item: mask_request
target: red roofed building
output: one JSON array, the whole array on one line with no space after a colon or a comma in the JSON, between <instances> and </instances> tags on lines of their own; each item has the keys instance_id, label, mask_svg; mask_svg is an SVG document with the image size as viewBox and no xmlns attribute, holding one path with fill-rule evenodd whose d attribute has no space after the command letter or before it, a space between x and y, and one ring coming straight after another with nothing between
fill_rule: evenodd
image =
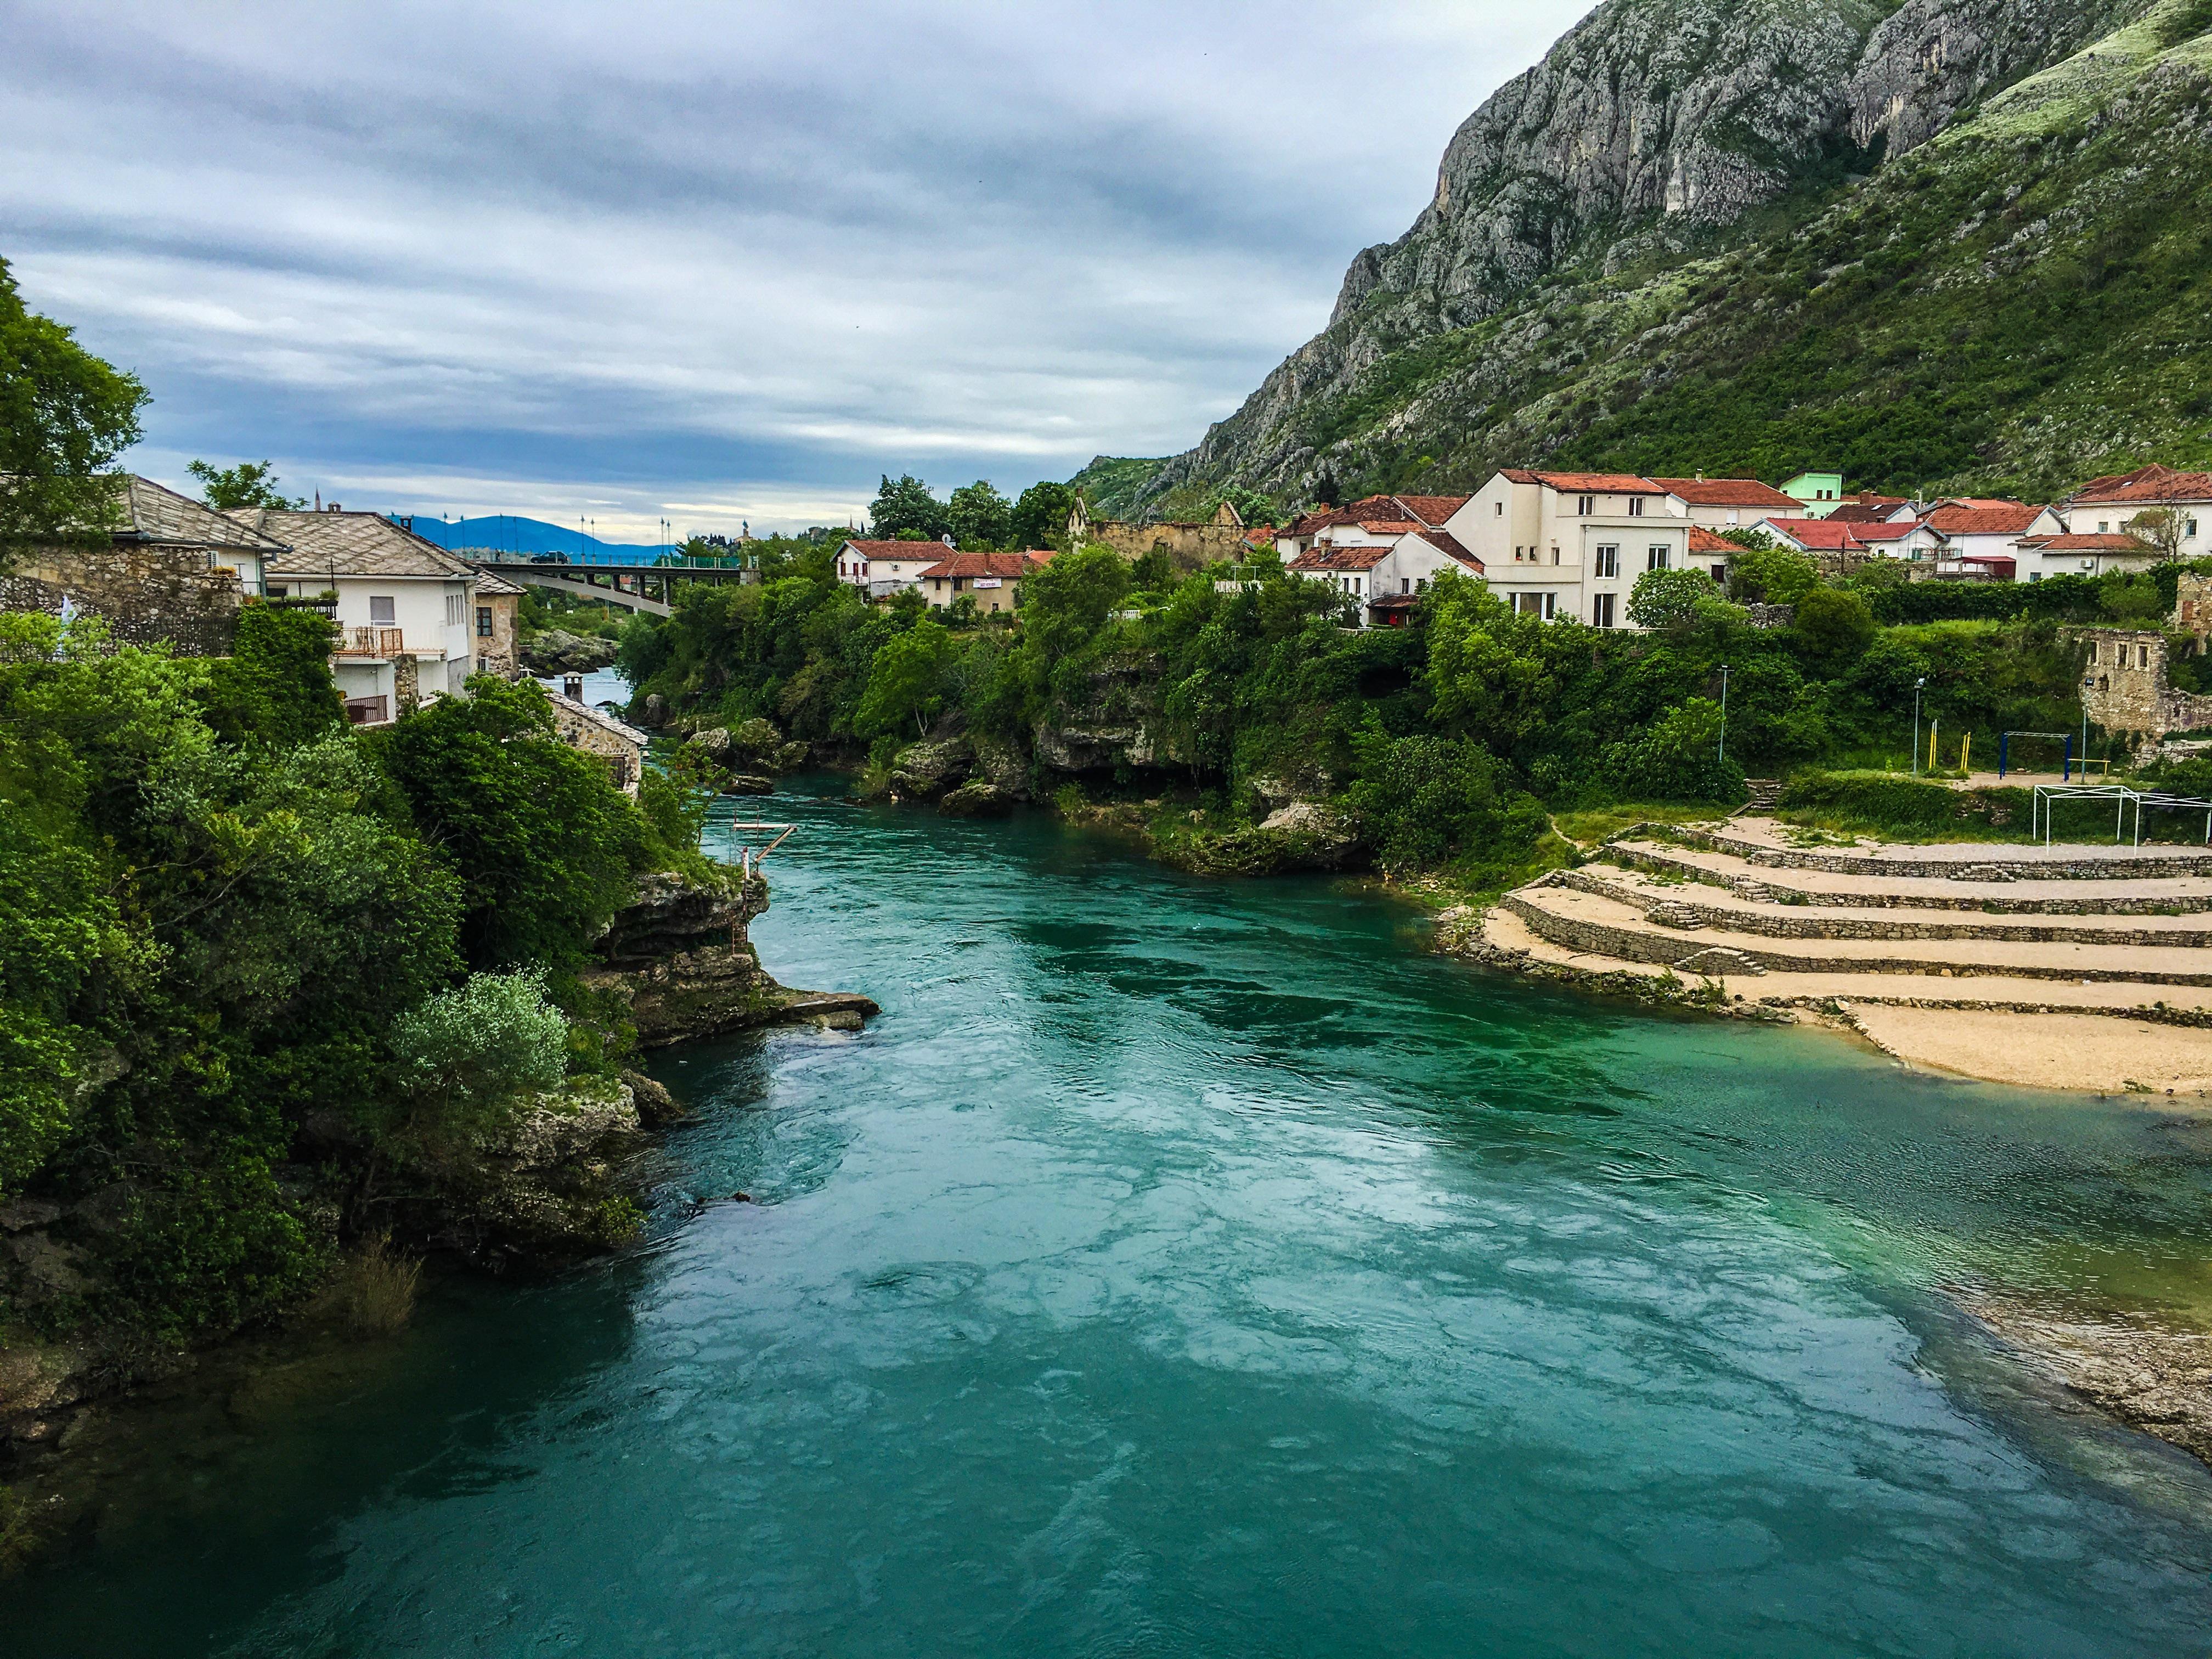
<instances>
[{"instance_id":1,"label":"red roofed building","mask_svg":"<svg viewBox=\"0 0 2212 1659\"><path fill-rule=\"evenodd\" d=\"M1670 511L1670 495L1657 481L1635 475L1509 469L1495 475L1442 526L1482 566L1488 584L1519 613L1607 628L1627 626L1626 603L1636 579L1649 569L1688 568L1692 524L1686 514Z\"/></svg>"},{"instance_id":2,"label":"red roofed building","mask_svg":"<svg viewBox=\"0 0 2212 1659\"><path fill-rule=\"evenodd\" d=\"M1729 561L1738 550L1735 544L1712 531L1694 524L1689 532L1688 553L1692 566L1708 570L1716 584L1726 586Z\"/></svg>"},{"instance_id":3,"label":"red roofed building","mask_svg":"<svg viewBox=\"0 0 2212 1659\"><path fill-rule=\"evenodd\" d=\"M920 572L918 580L926 601L933 609L945 609L963 596L971 598L979 614L1009 612L1018 608L1020 581L1052 558L1049 551L1009 552L951 551Z\"/></svg>"},{"instance_id":4,"label":"red roofed building","mask_svg":"<svg viewBox=\"0 0 2212 1659\"><path fill-rule=\"evenodd\" d=\"M1689 479L1657 478L1651 481L1668 494L1669 512L1709 529L1753 527L1769 517L1796 517L1802 512L1799 503L1780 491L1755 480L1698 478Z\"/></svg>"},{"instance_id":5,"label":"red roofed building","mask_svg":"<svg viewBox=\"0 0 2212 1659\"><path fill-rule=\"evenodd\" d=\"M948 550L942 542L922 540L848 540L839 547L836 565L837 579L878 599L915 585L922 570L944 558Z\"/></svg>"},{"instance_id":6,"label":"red roofed building","mask_svg":"<svg viewBox=\"0 0 2212 1659\"><path fill-rule=\"evenodd\" d=\"M2018 544L2018 560L2027 567L2027 580L2042 580L2045 576L2062 574L2094 575L2116 569L2146 570L2160 559L2160 550L2134 535L2118 532L2037 535L2022 538Z\"/></svg>"},{"instance_id":7,"label":"red roofed building","mask_svg":"<svg viewBox=\"0 0 2212 1659\"><path fill-rule=\"evenodd\" d=\"M2185 559L2212 553L2212 472L2185 472L2154 464L2128 473L2096 478L2083 486L2060 508L2068 533L2124 533L2147 512L2155 517L2171 512L2174 521L2176 550Z\"/></svg>"},{"instance_id":8,"label":"red roofed building","mask_svg":"<svg viewBox=\"0 0 2212 1659\"><path fill-rule=\"evenodd\" d=\"M1286 568L1294 574L1327 582L1358 605L1361 625L1403 626L1417 600L1446 571L1480 578L1483 573L1481 563L1448 532L1436 529L1369 521L1352 526L1325 526L1315 544L1289 560ZM1338 540L1334 538L1346 529L1359 532L1356 539Z\"/></svg>"}]
</instances>

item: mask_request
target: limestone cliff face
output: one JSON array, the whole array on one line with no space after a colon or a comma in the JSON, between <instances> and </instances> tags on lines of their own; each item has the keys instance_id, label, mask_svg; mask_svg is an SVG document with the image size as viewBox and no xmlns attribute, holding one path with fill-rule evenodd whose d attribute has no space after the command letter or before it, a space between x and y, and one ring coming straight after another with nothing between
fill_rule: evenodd
<instances>
[{"instance_id":1,"label":"limestone cliff face","mask_svg":"<svg viewBox=\"0 0 2212 1659\"><path fill-rule=\"evenodd\" d=\"M1170 460L1143 493L1146 500L1196 477L1299 495L1328 474L1314 410L1346 391L1381 358L1415 340L1488 319L1570 266L1605 270L1692 246L1796 186L1872 168L1933 137L1962 108L2142 13L2151 0L1604 0L1534 67L1497 93L1462 125L1443 154L1432 202L1398 241L1365 249L1351 264L1327 329L1287 359L1233 416L1212 428L1198 448Z\"/></svg>"}]
</instances>

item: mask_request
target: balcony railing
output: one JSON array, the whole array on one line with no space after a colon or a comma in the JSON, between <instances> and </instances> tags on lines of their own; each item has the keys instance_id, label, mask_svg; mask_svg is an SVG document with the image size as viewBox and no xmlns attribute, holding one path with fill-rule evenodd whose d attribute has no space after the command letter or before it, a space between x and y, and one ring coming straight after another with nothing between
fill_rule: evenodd
<instances>
[{"instance_id":1,"label":"balcony railing","mask_svg":"<svg viewBox=\"0 0 2212 1659\"><path fill-rule=\"evenodd\" d=\"M397 627L354 626L343 630L339 654L386 658L402 654L404 629Z\"/></svg>"}]
</instances>

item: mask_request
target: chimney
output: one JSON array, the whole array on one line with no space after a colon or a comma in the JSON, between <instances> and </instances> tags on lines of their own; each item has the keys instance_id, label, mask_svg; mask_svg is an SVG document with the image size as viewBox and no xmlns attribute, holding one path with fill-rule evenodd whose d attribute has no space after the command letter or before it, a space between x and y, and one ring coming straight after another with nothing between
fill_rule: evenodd
<instances>
[{"instance_id":1,"label":"chimney","mask_svg":"<svg viewBox=\"0 0 2212 1659\"><path fill-rule=\"evenodd\" d=\"M583 676L577 674L569 674L565 677L563 683L564 696L574 701L581 702L583 697L584 685Z\"/></svg>"}]
</instances>

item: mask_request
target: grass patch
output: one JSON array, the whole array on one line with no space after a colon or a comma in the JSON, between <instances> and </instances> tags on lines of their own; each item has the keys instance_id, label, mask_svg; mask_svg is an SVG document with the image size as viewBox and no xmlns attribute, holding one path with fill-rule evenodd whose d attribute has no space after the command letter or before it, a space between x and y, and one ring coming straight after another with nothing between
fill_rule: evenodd
<instances>
[{"instance_id":1,"label":"grass patch","mask_svg":"<svg viewBox=\"0 0 2212 1659\"><path fill-rule=\"evenodd\" d=\"M1552 822L1559 836L1581 850L1588 851L1641 823L1684 824L1712 822L1728 817L1729 808L1718 806L1646 805L1628 805L1553 814Z\"/></svg>"},{"instance_id":2,"label":"grass patch","mask_svg":"<svg viewBox=\"0 0 2212 1659\"><path fill-rule=\"evenodd\" d=\"M395 1335L410 1322L416 1297L422 1263L417 1259L409 1258L392 1249L387 1236L379 1236L344 1258L325 1296L325 1306L339 1324L353 1334L364 1339Z\"/></svg>"}]
</instances>

